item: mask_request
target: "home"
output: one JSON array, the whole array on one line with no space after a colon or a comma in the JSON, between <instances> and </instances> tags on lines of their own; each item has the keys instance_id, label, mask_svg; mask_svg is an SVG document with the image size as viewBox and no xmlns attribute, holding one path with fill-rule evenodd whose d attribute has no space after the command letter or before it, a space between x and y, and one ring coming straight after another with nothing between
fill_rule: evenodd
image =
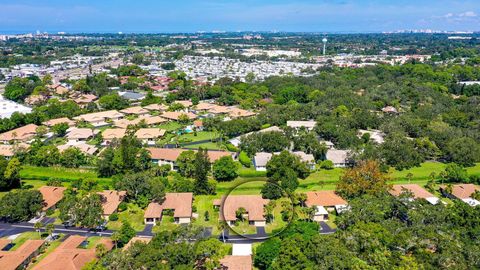
<instances>
[{"instance_id":1,"label":"home","mask_svg":"<svg viewBox=\"0 0 480 270\"><path fill-rule=\"evenodd\" d=\"M30 145L23 143L18 143L20 144L8 145L0 144L0 156L2 156L8 159L12 158L16 153L20 153L28 150L30 146Z\"/></svg>"},{"instance_id":2,"label":"home","mask_svg":"<svg viewBox=\"0 0 480 270\"><path fill-rule=\"evenodd\" d=\"M154 128L142 128L138 130L137 130L135 134L135 137L140 140L141 140L143 144L151 145L155 145L156 144L156 140L160 138L161 137L163 137L166 131L162 129Z\"/></svg>"},{"instance_id":3,"label":"home","mask_svg":"<svg viewBox=\"0 0 480 270\"><path fill-rule=\"evenodd\" d=\"M377 130L366 130L360 129L358 133L358 137L361 138L364 134L368 134L368 135L370 139L371 140L378 144L382 144L384 141L385 134L381 131Z\"/></svg>"},{"instance_id":4,"label":"home","mask_svg":"<svg viewBox=\"0 0 480 270\"><path fill-rule=\"evenodd\" d=\"M151 126L161 124L167 122L168 122L168 120L160 116L145 116L147 117L143 117L139 120L142 121L142 120L144 121L146 125Z\"/></svg>"},{"instance_id":5,"label":"home","mask_svg":"<svg viewBox=\"0 0 480 270\"><path fill-rule=\"evenodd\" d=\"M268 204L269 200L268 199L264 199L259 195L229 195L221 199L217 199L213 201L214 207L218 207L220 210L220 215L219 219L225 221L232 226L238 218L237 215L237 211L241 208L245 209L246 213L245 217L248 221L250 225L253 225L258 227L262 227L266 226L266 219L265 217L264 206Z\"/></svg>"},{"instance_id":6,"label":"home","mask_svg":"<svg viewBox=\"0 0 480 270\"><path fill-rule=\"evenodd\" d=\"M152 238L148 237L134 237L121 249L124 251L128 250L132 245L138 242L138 243L142 243L147 244L151 241Z\"/></svg>"},{"instance_id":7,"label":"home","mask_svg":"<svg viewBox=\"0 0 480 270\"><path fill-rule=\"evenodd\" d=\"M187 100L178 100L173 103L181 104L183 107L188 108L192 106L194 104L191 101Z\"/></svg>"},{"instance_id":8,"label":"home","mask_svg":"<svg viewBox=\"0 0 480 270\"><path fill-rule=\"evenodd\" d=\"M109 216L117 211L118 207L120 204L124 199L126 195L126 191L106 190L105 190L101 192L97 192L101 197L103 212L103 216L107 221L109 217Z\"/></svg>"},{"instance_id":9,"label":"home","mask_svg":"<svg viewBox=\"0 0 480 270\"><path fill-rule=\"evenodd\" d=\"M115 121L123 118L123 114L115 110L111 110L109 111L97 112L93 113L85 114L75 117L74 120L81 121L85 121L89 123L95 127L100 127L110 125L109 121Z\"/></svg>"},{"instance_id":10,"label":"home","mask_svg":"<svg viewBox=\"0 0 480 270\"><path fill-rule=\"evenodd\" d=\"M249 270L253 269L252 266L252 244L232 244L232 255L228 255L223 258L219 261L222 266L227 269L234 270Z\"/></svg>"},{"instance_id":11,"label":"home","mask_svg":"<svg viewBox=\"0 0 480 270\"><path fill-rule=\"evenodd\" d=\"M398 114L398 110L395 107L391 106L387 106L383 108L382 107L382 112L390 114Z\"/></svg>"},{"instance_id":12,"label":"home","mask_svg":"<svg viewBox=\"0 0 480 270\"><path fill-rule=\"evenodd\" d=\"M31 140L35 137L37 133L36 130L38 126L34 124L30 124L25 126L14 129L7 132L3 133L0 134L0 142L4 144L7 144L19 142L27 142Z\"/></svg>"},{"instance_id":13,"label":"home","mask_svg":"<svg viewBox=\"0 0 480 270\"><path fill-rule=\"evenodd\" d=\"M163 104L151 104L149 105L143 107L143 108L148 110L151 111L155 111L162 112L167 110L168 108L169 107Z\"/></svg>"},{"instance_id":14,"label":"home","mask_svg":"<svg viewBox=\"0 0 480 270\"><path fill-rule=\"evenodd\" d=\"M398 197L402 194L406 192L410 193L412 196L411 200L412 199L424 199L429 202L429 203L434 205L439 203L439 198L435 196L423 188L416 184L404 184L402 185L393 185L389 192L392 196Z\"/></svg>"},{"instance_id":15,"label":"home","mask_svg":"<svg viewBox=\"0 0 480 270\"><path fill-rule=\"evenodd\" d=\"M107 146L105 145L110 145L113 140L118 140L124 137L126 133L126 129L116 128L112 128L110 129L105 129L102 134L102 136L103 140L102 145Z\"/></svg>"},{"instance_id":16,"label":"home","mask_svg":"<svg viewBox=\"0 0 480 270\"><path fill-rule=\"evenodd\" d=\"M90 103L94 102L97 98L97 96L90 94L81 94L74 98L73 101L79 105L79 106L83 108L87 106Z\"/></svg>"},{"instance_id":17,"label":"home","mask_svg":"<svg viewBox=\"0 0 480 270\"><path fill-rule=\"evenodd\" d=\"M473 184L457 184L451 186L451 192L448 187L449 186L441 186L440 190L445 196L458 199L470 205L471 206L480 206L480 201L477 199L472 198L472 196L476 191L480 192L480 188L476 186Z\"/></svg>"},{"instance_id":18,"label":"home","mask_svg":"<svg viewBox=\"0 0 480 270\"><path fill-rule=\"evenodd\" d=\"M314 191L306 193L307 197L305 204L309 207L315 207L316 211L314 215L314 221L325 221L329 219L329 212L336 211L337 214L339 214L347 209L348 209L348 203L344 199L339 196L333 191Z\"/></svg>"},{"instance_id":19,"label":"home","mask_svg":"<svg viewBox=\"0 0 480 270\"><path fill-rule=\"evenodd\" d=\"M298 130L302 128L304 128L308 131L310 131L314 129L316 125L316 121L310 120L308 121L287 121L287 126L292 128L296 130Z\"/></svg>"},{"instance_id":20,"label":"home","mask_svg":"<svg viewBox=\"0 0 480 270\"><path fill-rule=\"evenodd\" d=\"M333 142L329 141L321 140L320 141L319 140L320 144L324 144L325 145L327 149L334 149L334 145L335 146Z\"/></svg>"},{"instance_id":21,"label":"home","mask_svg":"<svg viewBox=\"0 0 480 270\"><path fill-rule=\"evenodd\" d=\"M76 144L79 142L84 142L91 138L95 136L96 133L97 132L89 128L72 128L71 130L67 132L66 137L68 139L68 143L66 144Z\"/></svg>"},{"instance_id":22,"label":"home","mask_svg":"<svg viewBox=\"0 0 480 270\"><path fill-rule=\"evenodd\" d=\"M166 164L170 165L172 170L176 170L176 161L180 154L185 151L189 151L188 149L170 148L146 148L150 152L151 158L153 163L160 165L164 165ZM224 156L232 156L231 152L221 151L217 151L209 150L207 152L210 162L212 163Z\"/></svg>"},{"instance_id":23,"label":"home","mask_svg":"<svg viewBox=\"0 0 480 270\"><path fill-rule=\"evenodd\" d=\"M83 154L90 156L95 154L98 150L98 148L92 145L87 144L84 142L81 142L73 144L69 144L61 145L57 146L57 148L61 153L70 148L76 148L80 150Z\"/></svg>"},{"instance_id":24,"label":"home","mask_svg":"<svg viewBox=\"0 0 480 270\"><path fill-rule=\"evenodd\" d=\"M15 250L7 250L9 245L11 244L11 241L7 239L0 239L0 268L4 270L9 270L26 269L32 260L34 258L39 255L41 249L45 242L44 240L28 240Z\"/></svg>"},{"instance_id":25,"label":"home","mask_svg":"<svg viewBox=\"0 0 480 270\"><path fill-rule=\"evenodd\" d=\"M266 167L268 162L269 162L273 155L281 154L279 153L272 153L259 152L257 153L256 153L253 159L253 163L256 170L257 171L267 171ZM312 170L315 169L315 160L313 155L311 154L306 154L305 152L299 151L293 151L295 152L291 152L291 154L296 155L300 160L301 161L306 163L308 168Z\"/></svg>"},{"instance_id":26,"label":"home","mask_svg":"<svg viewBox=\"0 0 480 270\"><path fill-rule=\"evenodd\" d=\"M250 117L256 115L256 113L249 111L237 108L230 108L228 112L229 117L233 119L240 118L245 118Z\"/></svg>"},{"instance_id":27,"label":"home","mask_svg":"<svg viewBox=\"0 0 480 270\"><path fill-rule=\"evenodd\" d=\"M73 127L75 124L76 123L68 118L64 117L62 118L58 118L49 120L42 123L44 125L48 127L52 127L58 124L66 123L69 127Z\"/></svg>"},{"instance_id":28,"label":"home","mask_svg":"<svg viewBox=\"0 0 480 270\"><path fill-rule=\"evenodd\" d=\"M216 104L210 103L202 102L200 103L196 105L195 105L193 109L196 111L207 111L217 106Z\"/></svg>"},{"instance_id":29,"label":"home","mask_svg":"<svg viewBox=\"0 0 480 270\"><path fill-rule=\"evenodd\" d=\"M54 208L58 202L62 200L64 196L64 193L67 188L63 187L47 186L43 186L39 188L39 190L42 195L44 203L43 211Z\"/></svg>"},{"instance_id":30,"label":"home","mask_svg":"<svg viewBox=\"0 0 480 270\"><path fill-rule=\"evenodd\" d=\"M196 131L203 131L204 126L203 125L203 121L201 120L195 120L193 123L193 129L194 127Z\"/></svg>"},{"instance_id":31,"label":"home","mask_svg":"<svg viewBox=\"0 0 480 270\"><path fill-rule=\"evenodd\" d=\"M349 157L350 153L350 151L348 150L344 150L328 149L326 155L326 159L332 161L334 165L334 167L339 168L347 167L348 166L352 164L352 162Z\"/></svg>"},{"instance_id":32,"label":"home","mask_svg":"<svg viewBox=\"0 0 480 270\"><path fill-rule=\"evenodd\" d=\"M194 114L190 112L184 113L186 112L164 112L161 116L164 118L175 121L178 121L182 119L182 117L186 117L188 120L192 120L197 118L197 115Z\"/></svg>"},{"instance_id":33,"label":"home","mask_svg":"<svg viewBox=\"0 0 480 270\"><path fill-rule=\"evenodd\" d=\"M139 106L135 106L137 107L131 107L121 110L120 112L124 114L129 115L145 116L149 115L149 113L150 111Z\"/></svg>"},{"instance_id":34,"label":"home","mask_svg":"<svg viewBox=\"0 0 480 270\"><path fill-rule=\"evenodd\" d=\"M95 248L86 248L80 247L86 243L87 237L76 235L71 235L55 249L31 269L36 270L80 270L88 263L96 259L96 252ZM103 238L99 240L98 244L103 244L107 251L112 249L114 245L111 239Z\"/></svg>"},{"instance_id":35,"label":"home","mask_svg":"<svg viewBox=\"0 0 480 270\"><path fill-rule=\"evenodd\" d=\"M161 221L164 210L173 210L174 223L182 224L191 223L192 211L193 193L166 193L164 202L160 204L156 202L153 202L149 204L145 212L144 217L145 224L155 224Z\"/></svg>"},{"instance_id":36,"label":"home","mask_svg":"<svg viewBox=\"0 0 480 270\"><path fill-rule=\"evenodd\" d=\"M256 153L253 159L253 164L257 172L258 171L266 171L267 169L266 167L268 162L269 162L273 154L264 152L259 152L257 153Z\"/></svg>"}]
</instances>

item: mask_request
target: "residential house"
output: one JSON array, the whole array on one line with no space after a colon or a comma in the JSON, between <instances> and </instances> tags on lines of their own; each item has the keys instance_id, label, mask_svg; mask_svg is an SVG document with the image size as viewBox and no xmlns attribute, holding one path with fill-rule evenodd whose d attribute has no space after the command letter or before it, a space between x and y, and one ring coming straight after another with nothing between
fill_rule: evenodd
<instances>
[{"instance_id":1,"label":"residential house","mask_svg":"<svg viewBox=\"0 0 480 270\"><path fill-rule=\"evenodd\" d=\"M435 196L423 188L416 184L405 184L401 185L393 185L391 190L389 190L389 193L393 196L398 197L402 194L406 192L410 192L413 197L412 199L424 199L429 202L429 203L434 205L439 203L438 202L440 201L438 197Z\"/></svg>"},{"instance_id":2,"label":"residential house","mask_svg":"<svg viewBox=\"0 0 480 270\"><path fill-rule=\"evenodd\" d=\"M76 123L68 118L64 117L62 118L58 118L49 120L42 123L44 125L48 127L52 127L58 124L66 123L69 127L73 127L75 124Z\"/></svg>"},{"instance_id":3,"label":"residential house","mask_svg":"<svg viewBox=\"0 0 480 270\"><path fill-rule=\"evenodd\" d=\"M472 196L475 192L479 191L480 193L480 187L477 186L473 184L454 184L456 185L452 185L452 189L451 193L448 193L448 191L447 186L441 186L441 192L446 196L452 198L458 199L470 205L471 206L480 206L480 201L477 199L472 198Z\"/></svg>"},{"instance_id":4,"label":"residential house","mask_svg":"<svg viewBox=\"0 0 480 270\"><path fill-rule=\"evenodd\" d=\"M273 153L259 152L257 153L256 153L253 159L253 163L256 170L257 171L266 171L266 166L272 157L274 155L281 154L279 153ZM295 152L291 152L291 154L298 156L301 161L306 163L308 168L312 170L315 169L315 160L313 155L311 154L306 154L305 152L299 151L293 151Z\"/></svg>"},{"instance_id":5,"label":"residential house","mask_svg":"<svg viewBox=\"0 0 480 270\"><path fill-rule=\"evenodd\" d=\"M133 244L138 242L141 243L148 244L151 240L153 238L147 237L134 237L122 248L124 252L125 251L128 250Z\"/></svg>"},{"instance_id":6,"label":"residential house","mask_svg":"<svg viewBox=\"0 0 480 270\"><path fill-rule=\"evenodd\" d=\"M95 137L95 131L89 128L72 128L71 130L67 132L66 137L68 139L68 143L66 144L76 144L79 142L84 142L91 138Z\"/></svg>"},{"instance_id":7,"label":"residential house","mask_svg":"<svg viewBox=\"0 0 480 270\"><path fill-rule=\"evenodd\" d=\"M39 255L41 249L45 242L44 240L28 240L15 250L5 250L8 245L11 244L11 241L7 239L0 239L0 268L4 270L9 270L26 269L27 267L34 258Z\"/></svg>"},{"instance_id":8,"label":"residential house","mask_svg":"<svg viewBox=\"0 0 480 270\"><path fill-rule=\"evenodd\" d=\"M382 112L390 114L398 114L398 110L395 107L391 106L387 106L383 108L382 107Z\"/></svg>"},{"instance_id":9,"label":"residential house","mask_svg":"<svg viewBox=\"0 0 480 270\"><path fill-rule=\"evenodd\" d=\"M251 117L257 114L255 113L247 110L236 108L230 108L228 112L229 117L233 119L240 118L244 118Z\"/></svg>"},{"instance_id":10,"label":"residential house","mask_svg":"<svg viewBox=\"0 0 480 270\"><path fill-rule=\"evenodd\" d=\"M310 131L314 129L316 125L316 121L311 120L309 121L287 121L287 126L293 128L293 129L298 130L302 128L304 128L308 131Z\"/></svg>"},{"instance_id":11,"label":"residential house","mask_svg":"<svg viewBox=\"0 0 480 270\"><path fill-rule=\"evenodd\" d=\"M196 131L203 131L204 126L203 125L203 121L201 120L195 120L193 123L193 129L194 127Z\"/></svg>"},{"instance_id":12,"label":"residential house","mask_svg":"<svg viewBox=\"0 0 480 270\"><path fill-rule=\"evenodd\" d=\"M149 115L149 113L150 111L146 109L139 106L135 106L137 107L131 107L121 110L120 112L124 114L129 115L145 116Z\"/></svg>"},{"instance_id":13,"label":"residential house","mask_svg":"<svg viewBox=\"0 0 480 270\"><path fill-rule=\"evenodd\" d=\"M179 121L182 115L184 115L190 120L196 119L197 117L198 116L190 112L184 113L186 112L164 112L161 116L164 118L169 119L167 120Z\"/></svg>"},{"instance_id":14,"label":"residential house","mask_svg":"<svg viewBox=\"0 0 480 270\"><path fill-rule=\"evenodd\" d=\"M346 150L345 150L328 149L326 155L326 159L332 161L334 165L334 167L341 168L349 166L352 163L349 157L350 151Z\"/></svg>"},{"instance_id":15,"label":"residential house","mask_svg":"<svg viewBox=\"0 0 480 270\"><path fill-rule=\"evenodd\" d=\"M92 145L87 144L84 142L79 142L81 143L69 144L61 145L57 146L58 149L61 153L66 150L70 148L77 148L84 154L90 156L94 155L98 150L98 148Z\"/></svg>"},{"instance_id":16,"label":"residential house","mask_svg":"<svg viewBox=\"0 0 480 270\"><path fill-rule=\"evenodd\" d=\"M329 219L329 212L336 211L338 214L348 209L348 203L344 199L339 196L333 191L313 191L306 193L307 197L305 204L309 207L315 207L316 211L314 215L314 221L325 221Z\"/></svg>"},{"instance_id":17,"label":"residential house","mask_svg":"<svg viewBox=\"0 0 480 270\"><path fill-rule=\"evenodd\" d=\"M37 134L36 130L38 126L34 124L28 124L28 125L11 130L7 132L3 133L0 134L0 142L4 144L16 143L17 142L27 142L33 139L36 135Z\"/></svg>"},{"instance_id":18,"label":"residential house","mask_svg":"<svg viewBox=\"0 0 480 270\"><path fill-rule=\"evenodd\" d=\"M366 130L360 129L358 135L359 139L360 138L365 134L369 134L370 138L371 141L372 139L375 143L379 144L382 144L384 141L385 134L381 131L377 130Z\"/></svg>"},{"instance_id":19,"label":"residential house","mask_svg":"<svg viewBox=\"0 0 480 270\"><path fill-rule=\"evenodd\" d=\"M82 94L75 97L74 97L73 101L79 105L79 106L83 108L87 106L90 103L94 102L98 97L94 95L90 94Z\"/></svg>"},{"instance_id":20,"label":"residential house","mask_svg":"<svg viewBox=\"0 0 480 270\"><path fill-rule=\"evenodd\" d=\"M190 100L178 100L173 103L176 103L181 104L182 106L186 108L190 108L193 104Z\"/></svg>"},{"instance_id":21,"label":"residential house","mask_svg":"<svg viewBox=\"0 0 480 270\"><path fill-rule=\"evenodd\" d=\"M145 98L145 95L141 93L130 91L124 91L126 92L119 91L118 94L125 99L131 102L138 103Z\"/></svg>"},{"instance_id":22,"label":"residential house","mask_svg":"<svg viewBox=\"0 0 480 270\"><path fill-rule=\"evenodd\" d=\"M245 209L247 213L245 217L248 221L250 225L253 225L258 227L262 227L266 226L266 221L264 209L264 206L268 204L269 200L268 199L264 199L259 195L229 195L221 199L217 199L213 201L214 207L219 207L221 214L219 218L225 221L232 226L237 219L236 212L241 208Z\"/></svg>"},{"instance_id":23,"label":"residential house","mask_svg":"<svg viewBox=\"0 0 480 270\"><path fill-rule=\"evenodd\" d=\"M118 140L124 137L126 133L126 129L116 128L112 128L110 129L106 129L102 132L102 136L103 140L102 145L106 146L107 145L111 144L112 141L116 139Z\"/></svg>"},{"instance_id":24,"label":"residential house","mask_svg":"<svg viewBox=\"0 0 480 270\"><path fill-rule=\"evenodd\" d=\"M185 151L189 151L188 149L170 148L149 148L147 149L150 153L152 161L153 162L159 165L163 165L167 164L171 166L172 170L176 170L176 161L178 157L181 153ZM213 151L211 150L207 152L210 162L212 163L224 156L232 156L231 152L221 151Z\"/></svg>"},{"instance_id":25,"label":"residential house","mask_svg":"<svg viewBox=\"0 0 480 270\"><path fill-rule=\"evenodd\" d=\"M55 249L31 269L34 270L80 270L88 263L92 261L96 258L96 252L95 248L90 248L88 249L80 247L87 239L87 237L76 235L70 236ZM110 239L104 238L99 240L99 244L103 244L106 248L107 251L112 249L114 245Z\"/></svg>"},{"instance_id":26,"label":"residential house","mask_svg":"<svg viewBox=\"0 0 480 270\"><path fill-rule=\"evenodd\" d=\"M334 145L335 146L333 142L329 141L322 140L318 142L320 142L320 144L324 144L327 148L327 150L330 149L334 149Z\"/></svg>"},{"instance_id":27,"label":"residential house","mask_svg":"<svg viewBox=\"0 0 480 270\"><path fill-rule=\"evenodd\" d=\"M155 224L161 221L164 210L173 210L174 223L182 224L191 223L192 211L193 193L166 193L164 202L160 204L156 202L153 202L149 204L145 212L144 217L145 224Z\"/></svg>"},{"instance_id":28,"label":"residential house","mask_svg":"<svg viewBox=\"0 0 480 270\"><path fill-rule=\"evenodd\" d=\"M167 106L163 104L151 104L149 105L143 107L143 108L148 110L151 111L155 111L162 112L168 110L168 106Z\"/></svg>"},{"instance_id":29,"label":"residential house","mask_svg":"<svg viewBox=\"0 0 480 270\"><path fill-rule=\"evenodd\" d=\"M85 121L89 123L95 127L100 127L110 125L109 121L110 122L113 122L117 120L121 119L125 116L124 115L116 110L112 110L108 111L105 111L86 114L81 115L74 118L74 120L81 121Z\"/></svg>"},{"instance_id":30,"label":"residential house","mask_svg":"<svg viewBox=\"0 0 480 270\"><path fill-rule=\"evenodd\" d=\"M107 220L108 220L109 216L117 211L118 207L122 201L123 201L126 196L126 191L106 190L105 190L101 192L97 192L101 197L103 213L103 217Z\"/></svg>"},{"instance_id":31,"label":"residential house","mask_svg":"<svg viewBox=\"0 0 480 270\"><path fill-rule=\"evenodd\" d=\"M27 151L30 146L30 145L23 143L18 143L20 144L8 145L0 144L0 156L2 156L8 159L12 158L15 154L20 152L23 151Z\"/></svg>"},{"instance_id":32,"label":"residential house","mask_svg":"<svg viewBox=\"0 0 480 270\"><path fill-rule=\"evenodd\" d=\"M45 211L49 209L55 208L56 204L62 200L64 196L64 193L67 188L63 187L47 186L43 186L39 188L39 190L42 195L44 203L44 208L43 206L42 210Z\"/></svg>"},{"instance_id":33,"label":"residential house","mask_svg":"<svg viewBox=\"0 0 480 270\"><path fill-rule=\"evenodd\" d=\"M166 131L162 129L156 128L142 128L138 130L137 130L135 134L135 137L140 140L141 140L143 144L150 145L154 145L156 144L156 140L160 138L161 137L163 137Z\"/></svg>"}]
</instances>

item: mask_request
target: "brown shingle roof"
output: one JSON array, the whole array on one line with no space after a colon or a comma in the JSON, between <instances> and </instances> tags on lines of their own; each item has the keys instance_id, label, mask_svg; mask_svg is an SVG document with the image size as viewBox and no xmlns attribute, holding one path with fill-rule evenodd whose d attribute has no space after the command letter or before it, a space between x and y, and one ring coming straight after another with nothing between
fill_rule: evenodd
<instances>
[{"instance_id":1,"label":"brown shingle roof","mask_svg":"<svg viewBox=\"0 0 480 270\"><path fill-rule=\"evenodd\" d=\"M150 203L147 208L144 215L145 218L161 218L163 210L168 209L174 209L174 216L179 218L184 217L192 217L192 211L193 193L166 193L165 199L163 203L161 204L154 202Z\"/></svg>"},{"instance_id":2,"label":"brown shingle roof","mask_svg":"<svg viewBox=\"0 0 480 270\"><path fill-rule=\"evenodd\" d=\"M126 114L131 114L140 115L149 113L149 111L148 110L143 108L139 106L135 106L137 107L130 107L122 110L119 112Z\"/></svg>"},{"instance_id":3,"label":"brown shingle roof","mask_svg":"<svg viewBox=\"0 0 480 270\"><path fill-rule=\"evenodd\" d=\"M68 238L50 254L44 258L35 266L31 269L38 270L78 270L83 269L84 265L96 258L95 252L95 248L88 249L78 248L81 243L87 239L87 237L77 235L73 235ZM99 244L104 244L108 251L114 246L112 241L104 238L99 241Z\"/></svg>"},{"instance_id":4,"label":"brown shingle roof","mask_svg":"<svg viewBox=\"0 0 480 270\"><path fill-rule=\"evenodd\" d=\"M67 133L66 137L69 139L87 139L94 136L94 132L92 129L86 128L73 128Z\"/></svg>"},{"instance_id":5,"label":"brown shingle roof","mask_svg":"<svg viewBox=\"0 0 480 270\"><path fill-rule=\"evenodd\" d=\"M251 270L252 268L252 257L250 256L239 256L229 255L219 260L220 264L227 268L229 270Z\"/></svg>"},{"instance_id":6,"label":"brown shingle roof","mask_svg":"<svg viewBox=\"0 0 480 270\"><path fill-rule=\"evenodd\" d=\"M221 220L224 217L226 221L233 221L237 219L236 215L236 211L241 207L245 209L248 213L248 221L265 221L264 212L264 206L268 204L269 200L268 199L264 199L259 195L230 195L225 198L221 200L215 200L213 204L221 207L220 212L224 214L219 216Z\"/></svg>"},{"instance_id":7,"label":"brown shingle roof","mask_svg":"<svg viewBox=\"0 0 480 270\"><path fill-rule=\"evenodd\" d=\"M388 192L391 194L398 197L404 190L408 190L408 191L412 192L414 198L416 199L423 198L423 199L435 197L435 196L423 188L416 184L406 184L402 185L393 185L391 190Z\"/></svg>"},{"instance_id":8,"label":"brown shingle roof","mask_svg":"<svg viewBox=\"0 0 480 270\"><path fill-rule=\"evenodd\" d=\"M25 126L17 128L13 130L0 134L0 141L8 141L13 140L26 141L32 139L36 134L36 130L38 126L34 124L30 124Z\"/></svg>"},{"instance_id":9,"label":"brown shingle roof","mask_svg":"<svg viewBox=\"0 0 480 270\"><path fill-rule=\"evenodd\" d=\"M477 190L479 190L480 192L480 188L477 187L473 184L456 184L458 185L453 185L452 190L452 195L459 199L465 199L470 198L473 193Z\"/></svg>"},{"instance_id":10,"label":"brown shingle roof","mask_svg":"<svg viewBox=\"0 0 480 270\"><path fill-rule=\"evenodd\" d=\"M31 146L25 143L18 143L20 144L8 145L0 144L0 156L9 157L13 157L15 154L16 153L21 150L25 150L29 148Z\"/></svg>"},{"instance_id":11,"label":"brown shingle roof","mask_svg":"<svg viewBox=\"0 0 480 270\"><path fill-rule=\"evenodd\" d=\"M133 237L123 248L123 250L126 250L135 243L137 242L141 242L146 244L150 242L151 240L151 238L143 237Z\"/></svg>"},{"instance_id":12,"label":"brown shingle roof","mask_svg":"<svg viewBox=\"0 0 480 270\"><path fill-rule=\"evenodd\" d=\"M27 240L24 244L14 251L0 251L0 268L4 270L13 270L17 269L36 252L37 252L44 243L44 240Z\"/></svg>"},{"instance_id":13,"label":"brown shingle roof","mask_svg":"<svg viewBox=\"0 0 480 270\"><path fill-rule=\"evenodd\" d=\"M92 113L86 114L81 115L74 118L76 120L83 120L89 122L93 122L102 121L108 119L114 119L123 117L123 114L115 110L111 110L109 111L105 111Z\"/></svg>"},{"instance_id":14,"label":"brown shingle roof","mask_svg":"<svg viewBox=\"0 0 480 270\"><path fill-rule=\"evenodd\" d=\"M176 160L181 153L185 151L189 151L187 149L171 148L150 148L146 149L150 152L152 159L157 160L176 161ZM207 151L209 158L212 163L224 156L230 156L232 155L228 152L222 151Z\"/></svg>"},{"instance_id":15,"label":"brown shingle roof","mask_svg":"<svg viewBox=\"0 0 480 270\"><path fill-rule=\"evenodd\" d=\"M166 131L162 129L154 128L141 128L143 129L139 129L135 134L135 138L136 137L139 139L153 139L158 138L164 136L164 135Z\"/></svg>"},{"instance_id":16,"label":"brown shingle roof","mask_svg":"<svg viewBox=\"0 0 480 270\"><path fill-rule=\"evenodd\" d=\"M102 134L102 138L105 140L120 139L124 137L126 132L126 129L117 128L114 128L110 129L105 129Z\"/></svg>"},{"instance_id":17,"label":"brown shingle roof","mask_svg":"<svg viewBox=\"0 0 480 270\"><path fill-rule=\"evenodd\" d=\"M126 192L126 191L105 190L101 192L96 193L102 196L102 202L103 214L106 215L110 215L116 211L119 205L123 200L125 198Z\"/></svg>"},{"instance_id":18,"label":"brown shingle roof","mask_svg":"<svg viewBox=\"0 0 480 270\"><path fill-rule=\"evenodd\" d=\"M69 125L67 126L71 126L70 127L75 125L75 122L69 119L70 118L62 117L64 118L59 118L53 119L43 122L43 124L49 127L51 127L57 124L65 123Z\"/></svg>"},{"instance_id":19,"label":"brown shingle roof","mask_svg":"<svg viewBox=\"0 0 480 270\"><path fill-rule=\"evenodd\" d=\"M306 205L310 207L313 206L327 206L346 205L348 204L344 199L337 195L336 195L334 191L315 191L311 192L306 192L307 197L306 204Z\"/></svg>"},{"instance_id":20,"label":"brown shingle roof","mask_svg":"<svg viewBox=\"0 0 480 270\"><path fill-rule=\"evenodd\" d=\"M179 120L179 119L181 115L185 115L189 118L188 119L192 120L198 117L194 114L190 112L184 113L186 112L164 112L161 116L168 119L173 120Z\"/></svg>"},{"instance_id":21,"label":"brown shingle roof","mask_svg":"<svg viewBox=\"0 0 480 270\"><path fill-rule=\"evenodd\" d=\"M68 188L62 187L47 186L43 186L39 188L39 190L43 197L43 199L46 204L43 208L43 210L46 210L57 204L64 196L64 191Z\"/></svg>"}]
</instances>

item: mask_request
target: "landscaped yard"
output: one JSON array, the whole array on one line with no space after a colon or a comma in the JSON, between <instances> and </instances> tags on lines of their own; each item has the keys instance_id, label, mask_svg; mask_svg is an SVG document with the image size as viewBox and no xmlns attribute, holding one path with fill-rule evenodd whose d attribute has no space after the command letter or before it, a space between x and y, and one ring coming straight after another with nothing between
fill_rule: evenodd
<instances>
[{"instance_id":1,"label":"landscaped yard","mask_svg":"<svg viewBox=\"0 0 480 270\"><path fill-rule=\"evenodd\" d=\"M37 232L25 232L21 234L11 242L14 244L16 244L9 250L13 251L17 249L21 246L28 240L38 240L42 239L41 236L41 234Z\"/></svg>"},{"instance_id":2,"label":"landscaped yard","mask_svg":"<svg viewBox=\"0 0 480 270\"><path fill-rule=\"evenodd\" d=\"M171 231L175 230L180 225L173 222L173 216L171 216L163 215L162 218L161 222L154 226L152 230L153 233L158 233L164 231Z\"/></svg>"},{"instance_id":3,"label":"landscaped yard","mask_svg":"<svg viewBox=\"0 0 480 270\"><path fill-rule=\"evenodd\" d=\"M191 149L196 149L203 148L209 150L226 150L226 146L222 145L217 144L219 143L213 142L206 142L208 143L204 143L198 144L185 146L186 148Z\"/></svg>"},{"instance_id":4,"label":"landscaped yard","mask_svg":"<svg viewBox=\"0 0 480 270\"><path fill-rule=\"evenodd\" d=\"M45 181L49 179L54 178L60 179L66 181L70 181L80 179L94 179L98 181L100 185L111 185L111 178L99 178L96 172L92 169L79 168L77 169L72 168L56 167L57 166L49 167L41 167L25 165L22 169L20 173L22 180L43 180Z\"/></svg>"},{"instance_id":5,"label":"landscaped yard","mask_svg":"<svg viewBox=\"0 0 480 270\"><path fill-rule=\"evenodd\" d=\"M109 221L107 225L107 229L112 230L118 230L120 229L122 225L122 221L128 221L133 228L137 231L143 231L144 227L145 227L144 220L144 210L142 209L138 206L134 204L128 202L128 206L127 210L118 213L119 219L116 221Z\"/></svg>"},{"instance_id":6,"label":"landscaped yard","mask_svg":"<svg viewBox=\"0 0 480 270\"><path fill-rule=\"evenodd\" d=\"M158 128L166 130L168 132L177 130L183 127L182 126L180 123L173 121L169 121L169 122L162 124L161 124L157 126Z\"/></svg>"},{"instance_id":7,"label":"landscaped yard","mask_svg":"<svg viewBox=\"0 0 480 270\"><path fill-rule=\"evenodd\" d=\"M39 256L35 258L29 266L28 269L32 269L40 261L51 253L62 243L64 236L63 234L60 234L60 237L56 240L48 244L43 252Z\"/></svg>"}]
</instances>

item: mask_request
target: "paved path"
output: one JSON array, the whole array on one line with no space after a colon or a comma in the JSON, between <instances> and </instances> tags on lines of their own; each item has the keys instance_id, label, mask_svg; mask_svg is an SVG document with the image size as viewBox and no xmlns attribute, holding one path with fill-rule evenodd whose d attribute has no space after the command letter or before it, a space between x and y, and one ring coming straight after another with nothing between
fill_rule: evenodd
<instances>
[{"instance_id":1,"label":"paved path","mask_svg":"<svg viewBox=\"0 0 480 270\"><path fill-rule=\"evenodd\" d=\"M336 232L336 229L333 229L329 227L327 223L322 221L322 222L319 223L320 227L320 234L331 234Z\"/></svg>"}]
</instances>

